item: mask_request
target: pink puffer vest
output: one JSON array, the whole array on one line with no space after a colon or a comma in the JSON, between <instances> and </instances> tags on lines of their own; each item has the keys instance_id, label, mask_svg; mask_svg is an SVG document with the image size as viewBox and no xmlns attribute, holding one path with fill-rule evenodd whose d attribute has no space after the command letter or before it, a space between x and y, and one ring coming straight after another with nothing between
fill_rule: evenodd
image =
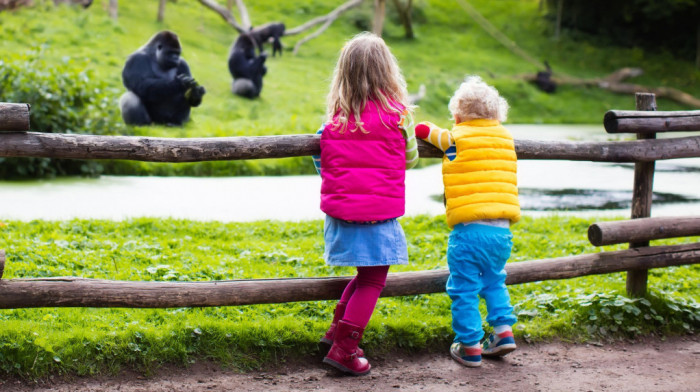
<instances>
[{"instance_id":1,"label":"pink puffer vest","mask_svg":"<svg viewBox=\"0 0 700 392\"><path fill-rule=\"evenodd\" d=\"M405 210L405 140L398 125L401 115L377 110L381 107L370 101L366 105L361 117L366 134L356 128L354 119L350 117L347 129L342 133L328 124L322 133L321 140L321 165L322 169L321 210L330 216L339 219L354 221L368 221L395 218L403 215Z\"/></svg>"}]
</instances>

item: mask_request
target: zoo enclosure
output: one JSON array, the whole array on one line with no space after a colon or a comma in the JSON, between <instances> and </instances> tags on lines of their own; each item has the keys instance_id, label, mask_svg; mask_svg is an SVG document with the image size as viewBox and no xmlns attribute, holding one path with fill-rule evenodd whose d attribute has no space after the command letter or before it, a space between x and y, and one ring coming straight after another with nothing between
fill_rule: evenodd
<instances>
[{"instance_id":1,"label":"zoo enclosure","mask_svg":"<svg viewBox=\"0 0 700 392\"><path fill-rule=\"evenodd\" d=\"M655 132L700 131L700 111L678 112L655 112L654 94L637 94L637 111L609 111L604 118L605 129L610 133L635 132L638 140L613 142L563 142L515 140L517 159L563 160L605 162L635 162L635 175L631 221L596 223L589 228L589 239L596 246L630 242L630 249L506 264L507 285L624 271L628 271L628 293L642 296L646 289L647 269L700 263L700 242L680 245L648 247L649 240L700 234L700 217L650 218L653 186L654 162L658 160L700 157L700 136L656 139ZM292 278L194 282L152 282L118 281L71 277L1 279L6 256L0 249L0 308L57 307L129 307L150 308L241 305L337 299L351 277ZM0 104L0 157L41 157L71 159L125 159L158 162L183 162L275 158L312 155L320 152L318 134L251 137L188 138L164 138L35 133L29 131L29 104ZM398 296L444 292L448 270L390 273L382 296ZM421 141L418 148L421 157L443 157L442 151Z\"/></svg>"}]
</instances>

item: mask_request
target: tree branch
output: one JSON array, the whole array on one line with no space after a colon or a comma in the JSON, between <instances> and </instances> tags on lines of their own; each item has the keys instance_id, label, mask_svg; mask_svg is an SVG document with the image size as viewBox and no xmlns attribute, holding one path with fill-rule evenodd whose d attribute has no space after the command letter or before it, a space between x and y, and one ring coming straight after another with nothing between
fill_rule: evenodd
<instances>
[{"instance_id":1,"label":"tree branch","mask_svg":"<svg viewBox=\"0 0 700 392\"><path fill-rule=\"evenodd\" d=\"M352 8L359 6L364 0L349 0L332 11L326 15L315 18L299 26L285 31L284 36L295 35L310 29L318 24L331 22L338 18L341 14ZM321 31L326 29L322 27Z\"/></svg>"},{"instance_id":2,"label":"tree branch","mask_svg":"<svg viewBox=\"0 0 700 392\"><path fill-rule=\"evenodd\" d=\"M249 30L252 25L251 22L247 9L243 1L244 0L236 0L236 5L239 11L240 16L242 25L244 29Z\"/></svg>"},{"instance_id":3,"label":"tree branch","mask_svg":"<svg viewBox=\"0 0 700 392\"><path fill-rule=\"evenodd\" d=\"M248 29L238 23L236 19L233 15L229 10L212 0L198 0L201 4L214 11L218 13L226 22L240 33L247 31ZM237 5L241 4L241 0L236 0ZM245 11L246 19L247 17L247 11ZM243 19L243 11L241 11L242 17Z\"/></svg>"},{"instance_id":4,"label":"tree branch","mask_svg":"<svg viewBox=\"0 0 700 392\"><path fill-rule=\"evenodd\" d=\"M325 31L332 23L335 19L334 17L333 19L329 19L318 29L313 33L308 35L296 43L293 51L293 55L296 55L300 46L304 43L314 38L315 38Z\"/></svg>"}]
</instances>

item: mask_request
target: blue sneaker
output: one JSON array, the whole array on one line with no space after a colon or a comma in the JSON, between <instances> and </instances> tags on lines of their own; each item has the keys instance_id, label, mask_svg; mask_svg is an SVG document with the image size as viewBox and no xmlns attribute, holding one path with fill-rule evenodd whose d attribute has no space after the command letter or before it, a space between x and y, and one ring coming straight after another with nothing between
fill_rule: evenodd
<instances>
[{"instance_id":1,"label":"blue sneaker","mask_svg":"<svg viewBox=\"0 0 700 392\"><path fill-rule=\"evenodd\" d=\"M482 351L480 347L475 348L469 347L459 342L456 342L451 345L450 352L451 355L454 360L463 365L469 367L477 367L481 366L481 351Z\"/></svg>"},{"instance_id":2,"label":"blue sneaker","mask_svg":"<svg viewBox=\"0 0 700 392\"><path fill-rule=\"evenodd\" d=\"M482 352L483 356L498 357L503 356L515 350L516 346L512 331L506 331L499 334L495 334L491 333L482 343Z\"/></svg>"}]
</instances>

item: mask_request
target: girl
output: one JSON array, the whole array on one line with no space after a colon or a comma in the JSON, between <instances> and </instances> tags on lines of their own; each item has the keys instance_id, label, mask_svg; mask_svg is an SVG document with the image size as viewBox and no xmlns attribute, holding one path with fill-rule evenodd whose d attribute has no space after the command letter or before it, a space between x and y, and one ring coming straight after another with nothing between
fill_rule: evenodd
<instances>
[{"instance_id":1,"label":"girl","mask_svg":"<svg viewBox=\"0 0 700 392\"><path fill-rule=\"evenodd\" d=\"M321 155L313 159L322 178L321 195L321 209L327 214L324 230L325 249L324 258L330 266L357 266L357 274L346 287L337 305L330 328L321 340L321 346L331 347L322 362L354 376L368 374L371 367L358 345L385 283L390 265L408 263L406 238L396 218L404 215L405 201L405 170L414 166L418 159L415 137L410 127L403 125L410 110L405 82L396 60L382 39L370 33L362 33L350 40L343 48L336 66L327 102L327 121L317 133L321 133Z\"/></svg>"}]
</instances>

